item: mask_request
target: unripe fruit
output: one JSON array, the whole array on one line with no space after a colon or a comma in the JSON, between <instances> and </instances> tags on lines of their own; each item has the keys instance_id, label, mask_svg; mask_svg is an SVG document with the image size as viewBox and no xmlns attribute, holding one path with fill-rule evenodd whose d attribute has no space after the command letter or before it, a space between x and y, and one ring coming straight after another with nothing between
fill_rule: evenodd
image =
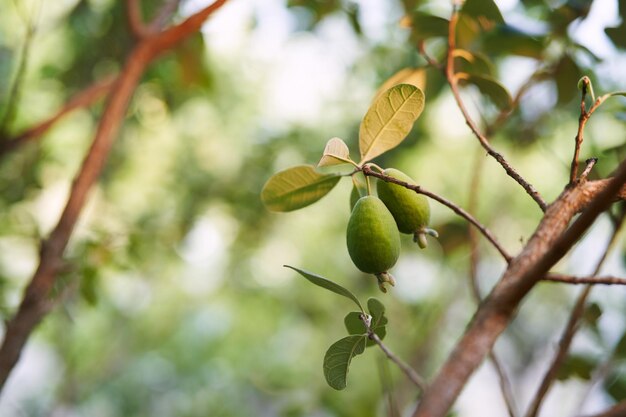
<instances>
[{"instance_id":1,"label":"unripe fruit","mask_svg":"<svg viewBox=\"0 0 626 417\"><path fill-rule=\"evenodd\" d=\"M379 288L386 293L384 282L395 284L393 277L386 271L397 263L400 252L400 239L394 218L381 200L373 196L366 196L358 200L351 214L347 229L347 245L350 256L354 264L363 272L375 274L379 282Z\"/></svg>"},{"instance_id":2,"label":"unripe fruit","mask_svg":"<svg viewBox=\"0 0 626 417\"><path fill-rule=\"evenodd\" d=\"M379 198L383 201L393 216L400 232L414 235L414 240L418 243L421 248L425 248L427 243L424 235L429 234L436 237L437 233L433 230L426 227L430 219L430 209L428 199L424 196L402 186L389 182L379 180L377 183L377 190ZM385 170L384 174L396 179L403 181L411 185L415 185L415 182L407 175L396 169L391 168Z\"/></svg>"}]
</instances>

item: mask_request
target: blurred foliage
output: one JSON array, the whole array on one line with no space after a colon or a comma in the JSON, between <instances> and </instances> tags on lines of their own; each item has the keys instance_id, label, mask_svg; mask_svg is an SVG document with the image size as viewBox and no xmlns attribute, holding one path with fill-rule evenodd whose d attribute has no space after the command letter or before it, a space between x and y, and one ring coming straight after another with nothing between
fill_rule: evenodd
<instances>
[{"instance_id":1,"label":"blurred foliage","mask_svg":"<svg viewBox=\"0 0 626 417\"><path fill-rule=\"evenodd\" d=\"M321 368L326 348L345 335L343 320L351 303L314 287L282 264L306 268L341 284L363 300L379 294L374 280L353 268L344 243L351 185L346 179L314 206L287 215L267 212L258 197L267 178L285 167L318 161L327 140L338 135L356 150L359 124L379 85L403 68L426 67L426 109L405 142L374 161L384 167L396 166L430 190L467 207L471 192L478 204L472 210L514 254L529 237L541 215L529 197L479 150L452 101L440 70L428 66L417 50L419 40L436 61L444 59L450 6L434 1L361 2L350 0L292 0L285 2L232 0L231 18L216 29L211 26L150 66L137 90L118 142L69 246L59 290L65 301L41 324L0 402L1 416L388 416L384 392L390 392L400 410L411 410L417 396L414 389L393 365L389 382L377 372L381 352L372 346L351 365L347 389L338 393L326 386ZM461 10L454 70L471 75L462 93L484 127L493 127L493 143L549 201L557 196L567 180L579 108L577 82L583 73L591 78L597 93L626 89L623 75L606 70L625 56L626 1L619 0L620 23L605 29L610 53L597 51L574 34L593 12L594 2L525 0L501 10L497 1L468 0ZM16 117L3 133L14 135L53 114L71 95L121 68L134 43L127 24L123 0L0 2L0 119L10 106L16 106ZM102 104L73 112L40 139L0 160L0 312L5 320L13 313L38 260L39 241L53 228L102 112ZM394 270L398 286L382 299L388 320L385 343L427 378L435 372L474 310L467 283L469 256L467 224L443 207L432 203L433 225L441 239L419 252L409 238L403 240L404 253ZM617 401L626 398L624 363L624 289L598 288L560 378L593 377L596 365L612 355L619 365L603 380L601 392ZM577 291L548 283L535 290L498 346L516 385L537 380L536 369L547 362L538 353L555 343ZM624 97L608 100L589 122L582 158L599 156L594 175L607 176L624 156L625 122L613 116L626 113ZM275 83L275 74L302 52L316 54L312 65L331 59L340 76L316 67L319 74L288 92L290 107L298 108L312 88L322 100L321 111L303 111L308 117L290 118L277 103L278 87L308 68L291 63L289 75ZM583 276L605 243L607 228L600 224L559 268ZM8 100L25 37L25 17L40 13L17 103ZM494 250L480 239L482 258L478 267L482 293L486 293L505 267ZM533 73L532 83L504 124L492 126L509 100ZM624 275L622 239L611 272ZM163 2L142 1L145 16L153 17ZM482 188L471 189L470 180L478 165L483 173ZM496 394L498 381L477 379L476 384ZM190 6L184 1L173 20L189 13ZM457 415L465 417L467 399L459 401Z\"/></svg>"}]
</instances>

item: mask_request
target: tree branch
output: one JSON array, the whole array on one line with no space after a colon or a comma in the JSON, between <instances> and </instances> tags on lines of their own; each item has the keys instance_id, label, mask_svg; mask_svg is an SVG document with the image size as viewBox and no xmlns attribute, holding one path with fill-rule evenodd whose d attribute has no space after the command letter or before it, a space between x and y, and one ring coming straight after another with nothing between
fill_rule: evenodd
<instances>
[{"instance_id":1,"label":"tree branch","mask_svg":"<svg viewBox=\"0 0 626 417\"><path fill-rule=\"evenodd\" d=\"M539 411L542 403L553 383L556 378L557 374L567 355L585 309L587 299L593 287L591 284L588 284L579 295L565 327L559 342L559 347L536 392L526 414L526 417L535 417ZM592 276L597 275L601 269L609 253L615 242L623 221L623 214L615 225L613 232L601 257L597 263Z\"/></svg>"},{"instance_id":2,"label":"tree branch","mask_svg":"<svg viewBox=\"0 0 626 417\"><path fill-rule=\"evenodd\" d=\"M619 165L615 177L602 187L586 187L582 184L566 188L558 199L548 207L540 224L522 252L512 260L502 277L478 309L461 338L425 394L413 415L415 417L444 417L451 407L469 378L489 353L498 337L512 319L521 301L554 264L560 260L603 211L607 209L626 182L626 160ZM571 226L567 227L574 215L584 208L583 212Z\"/></svg>"},{"instance_id":3,"label":"tree branch","mask_svg":"<svg viewBox=\"0 0 626 417\"><path fill-rule=\"evenodd\" d=\"M458 87L458 81L454 71L454 53L456 42L456 26L459 15L455 9L449 23L448 46L447 61L445 75L455 100L469 127L487 153L495 159L504 169L508 175L521 185L530 196L534 199L541 209L545 212L547 205L536 189L515 171L501 154L494 150L489 143L488 139L483 135L478 127L469 114L461 97Z\"/></svg>"},{"instance_id":4,"label":"tree branch","mask_svg":"<svg viewBox=\"0 0 626 417\"><path fill-rule=\"evenodd\" d=\"M380 179L384 181L393 183L414 191L417 193L422 194L448 207L460 216L464 218L478 229L492 244L500 253L507 262L511 262L512 258L500 244L490 231L476 220L473 216L452 202L442 197L424 189L420 186L410 184L387 175L373 170L367 165L365 165L359 169L367 176L372 176Z\"/></svg>"},{"instance_id":5,"label":"tree branch","mask_svg":"<svg viewBox=\"0 0 626 417\"><path fill-rule=\"evenodd\" d=\"M589 285L626 285L626 278L622 278L611 276L602 276L598 277L594 276L584 277L577 277L568 275L558 274L548 274L541 280L547 282L553 282L569 284L576 285L588 284Z\"/></svg>"},{"instance_id":6,"label":"tree branch","mask_svg":"<svg viewBox=\"0 0 626 417\"><path fill-rule=\"evenodd\" d=\"M51 292L61 266L64 251L87 198L89 192L100 175L114 142L133 93L145 69L164 50L172 47L198 30L206 18L227 1L217 0L212 4L196 13L180 24L162 33L142 39L130 54L118 79L115 83L106 105L91 147L73 183L68 200L58 223L48 238L42 245L39 265L25 291L17 313L7 324L5 335L0 350L0 389L3 387L11 371L19 359L22 350L30 334L51 308L52 297Z\"/></svg>"},{"instance_id":7,"label":"tree branch","mask_svg":"<svg viewBox=\"0 0 626 417\"><path fill-rule=\"evenodd\" d=\"M144 23L142 16L141 9L141 0L126 0L127 11L127 15L129 24L131 31L136 38L141 39L146 37L150 35L150 32Z\"/></svg>"},{"instance_id":8,"label":"tree branch","mask_svg":"<svg viewBox=\"0 0 626 417\"><path fill-rule=\"evenodd\" d=\"M116 80L116 77L111 77L94 84L72 97L67 103L52 116L11 139L0 141L0 158L13 151L25 144L40 137L58 121L66 115L77 108L86 107L90 105L105 95L109 93Z\"/></svg>"}]
</instances>

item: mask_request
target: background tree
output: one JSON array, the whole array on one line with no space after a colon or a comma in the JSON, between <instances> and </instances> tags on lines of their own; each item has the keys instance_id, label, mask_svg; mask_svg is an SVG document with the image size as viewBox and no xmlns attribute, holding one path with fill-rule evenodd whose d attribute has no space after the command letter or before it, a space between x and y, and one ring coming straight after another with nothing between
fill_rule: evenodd
<instances>
[{"instance_id":1,"label":"background tree","mask_svg":"<svg viewBox=\"0 0 626 417\"><path fill-rule=\"evenodd\" d=\"M619 416L625 395L623 335L621 205L612 203L623 183L623 99L604 95L625 87L614 67L623 57L625 20L607 20L603 45L589 40L602 31L595 22L617 3L525 1L509 5L475 0L453 6L436 2L295 2L288 3L237 1L205 4L125 1L80 1L52 5L41 2L5 2L0 7L3 46L0 184L0 254L1 296L6 325L0 365L5 380L21 352L22 359L6 384L0 405L3 415L402 415L444 415L452 409L465 416L478 409L480 415L572 415L603 410ZM417 180L417 191L428 193L440 241L419 252L407 238L395 273L397 286L384 299L351 263L344 243L350 186L346 182L315 206L284 216L265 212L259 197L264 181L279 169L318 161L327 138L341 137L356 150L359 123L376 93L400 82L419 85L426 95L426 108L406 140L374 161L384 167L396 166ZM320 367L326 347L345 332L341 322L348 308L280 265L298 265L335 280L362 299L375 294L386 305L386 351L410 365L429 386L423 394L373 348L351 366L347 391L335 393L325 385ZM611 287L577 289L570 283L613 283ZM219 9L202 34L197 33L204 20ZM363 174L391 180L364 166ZM475 395L489 395L489 410ZM31 331L50 312L31 338ZM570 252L585 231L588 235Z\"/></svg>"}]
</instances>

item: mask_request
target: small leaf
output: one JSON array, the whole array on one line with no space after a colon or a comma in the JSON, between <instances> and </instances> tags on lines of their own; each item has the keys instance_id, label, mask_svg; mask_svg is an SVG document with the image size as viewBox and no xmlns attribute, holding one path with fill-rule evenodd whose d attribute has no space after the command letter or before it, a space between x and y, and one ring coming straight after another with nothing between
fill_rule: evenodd
<instances>
[{"instance_id":1,"label":"small leaf","mask_svg":"<svg viewBox=\"0 0 626 417\"><path fill-rule=\"evenodd\" d=\"M301 165L284 170L275 174L267 181L262 190L261 197L263 203L270 211L285 212L292 211L309 205L317 201L327 194L337 183L341 177L335 174L322 174L315 171L314 167L309 165Z\"/></svg>"},{"instance_id":2,"label":"small leaf","mask_svg":"<svg viewBox=\"0 0 626 417\"><path fill-rule=\"evenodd\" d=\"M592 358L585 356L572 354L566 358L564 362L558 371L556 376L558 380L565 380L573 377L577 377L585 380L589 380L594 369L595 369L596 363Z\"/></svg>"},{"instance_id":3,"label":"small leaf","mask_svg":"<svg viewBox=\"0 0 626 417\"><path fill-rule=\"evenodd\" d=\"M626 91L616 91L618 92L613 92L609 93L611 97L612 96L622 96L626 97Z\"/></svg>"},{"instance_id":4,"label":"small leaf","mask_svg":"<svg viewBox=\"0 0 626 417\"><path fill-rule=\"evenodd\" d=\"M345 316L344 320L344 324L347 330L349 335L363 335L367 333L367 330L361 318L362 312L350 312Z\"/></svg>"},{"instance_id":5,"label":"small leaf","mask_svg":"<svg viewBox=\"0 0 626 417\"><path fill-rule=\"evenodd\" d=\"M470 74L460 73L455 75L459 76L459 81L475 85L483 95L487 96L495 105L502 109L509 109L512 105L512 99L505 87L492 77Z\"/></svg>"},{"instance_id":6,"label":"small leaf","mask_svg":"<svg viewBox=\"0 0 626 417\"><path fill-rule=\"evenodd\" d=\"M577 96L577 91L574 87L582 76L582 72L574 60L568 55L564 55L563 57L556 66L554 79L556 84L559 104L566 104Z\"/></svg>"},{"instance_id":7,"label":"small leaf","mask_svg":"<svg viewBox=\"0 0 626 417\"><path fill-rule=\"evenodd\" d=\"M385 308L383 304L379 300L375 298L370 298L367 303L369 312L372 317L370 327L375 334L382 340L383 340L386 335L386 327L385 327L388 322L387 318L384 316ZM375 342L372 340L368 340L368 346L373 345Z\"/></svg>"},{"instance_id":8,"label":"small leaf","mask_svg":"<svg viewBox=\"0 0 626 417\"><path fill-rule=\"evenodd\" d=\"M361 124L359 134L359 144L361 156L361 164L399 145L407 136L416 120L423 110L425 98L421 89L409 84L400 84L388 90L376 100L368 110Z\"/></svg>"},{"instance_id":9,"label":"small leaf","mask_svg":"<svg viewBox=\"0 0 626 417\"><path fill-rule=\"evenodd\" d=\"M411 17L411 23L412 31L411 36L413 41L418 41L436 37L448 37L449 21L444 18L420 12L414 12Z\"/></svg>"},{"instance_id":10,"label":"small leaf","mask_svg":"<svg viewBox=\"0 0 626 417\"><path fill-rule=\"evenodd\" d=\"M321 159L318 164L318 167L328 166L346 163L352 163L349 154L349 148L342 139L336 137L329 140L326 145Z\"/></svg>"},{"instance_id":11,"label":"small leaf","mask_svg":"<svg viewBox=\"0 0 626 417\"><path fill-rule=\"evenodd\" d=\"M374 102L389 89L399 84L408 84L413 85L421 89L424 89L426 84L426 70L423 68L412 68L404 68L397 72L389 78L378 88L372 101Z\"/></svg>"},{"instance_id":12,"label":"small leaf","mask_svg":"<svg viewBox=\"0 0 626 417\"><path fill-rule=\"evenodd\" d=\"M514 27L504 24L500 24L486 34L482 40L482 49L485 53L493 55L514 55L527 57L537 59L542 59L545 47L547 43L547 38L534 36L528 34Z\"/></svg>"},{"instance_id":13,"label":"small leaf","mask_svg":"<svg viewBox=\"0 0 626 417\"><path fill-rule=\"evenodd\" d=\"M352 335L339 340L330 346L325 355L323 365L324 375L329 386L337 390L343 390L346 386L346 380L352 358L364 352L367 337L362 335Z\"/></svg>"},{"instance_id":14,"label":"small leaf","mask_svg":"<svg viewBox=\"0 0 626 417\"><path fill-rule=\"evenodd\" d=\"M626 359L626 333L624 333L618 342L614 349L614 354L615 358L620 359Z\"/></svg>"},{"instance_id":15,"label":"small leaf","mask_svg":"<svg viewBox=\"0 0 626 417\"><path fill-rule=\"evenodd\" d=\"M335 293L343 296L354 301L362 312L364 311L362 306L358 300L355 295L345 288L338 284L325 278L310 272L305 271L289 265L285 265L283 266L291 269L297 272L305 278L314 284Z\"/></svg>"},{"instance_id":16,"label":"small leaf","mask_svg":"<svg viewBox=\"0 0 626 417\"><path fill-rule=\"evenodd\" d=\"M455 72L463 72L471 74L484 75L492 75L495 71L493 63L484 55L480 53L467 51L462 49L457 49L453 51L453 53L456 59L455 64Z\"/></svg>"},{"instance_id":17,"label":"small leaf","mask_svg":"<svg viewBox=\"0 0 626 417\"><path fill-rule=\"evenodd\" d=\"M488 20L488 21L496 23L504 23L504 19L499 9L493 0L466 0L461 9L460 13L473 17L480 21Z\"/></svg>"}]
</instances>

